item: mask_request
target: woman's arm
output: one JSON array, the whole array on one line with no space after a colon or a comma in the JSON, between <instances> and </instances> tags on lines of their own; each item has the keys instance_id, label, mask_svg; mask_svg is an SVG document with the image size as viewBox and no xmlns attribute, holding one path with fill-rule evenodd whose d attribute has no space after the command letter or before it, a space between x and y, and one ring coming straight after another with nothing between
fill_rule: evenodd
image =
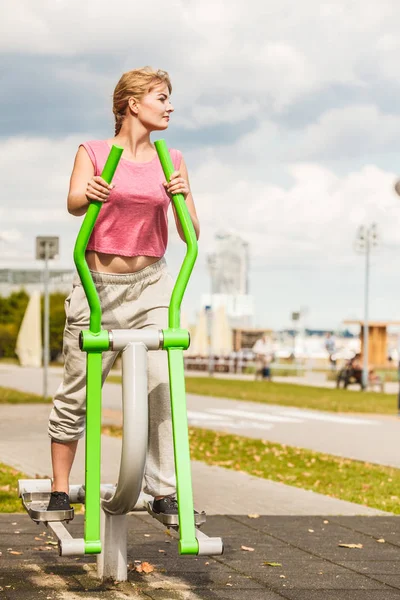
<instances>
[{"instance_id":1,"label":"woman's arm","mask_svg":"<svg viewBox=\"0 0 400 600\"><path fill-rule=\"evenodd\" d=\"M169 184L166 185L166 189L171 196L175 194L180 193L184 195L186 204L194 227L197 239L199 239L200 227L193 198L190 190L188 173L186 165L183 158L182 158L179 170L174 172L171 177ZM174 205L172 204L175 221L178 233L180 237L183 241L186 241L182 227Z\"/></svg>"},{"instance_id":2,"label":"woman's arm","mask_svg":"<svg viewBox=\"0 0 400 600\"><path fill-rule=\"evenodd\" d=\"M94 176L94 166L87 152L83 146L80 146L76 155L73 169L70 180L70 185L67 202L68 212L75 216L81 216L85 214L89 206L90 200L94 200L106 202L113 186L107 184L100 176Z\"/></svg>"}]
</instances>

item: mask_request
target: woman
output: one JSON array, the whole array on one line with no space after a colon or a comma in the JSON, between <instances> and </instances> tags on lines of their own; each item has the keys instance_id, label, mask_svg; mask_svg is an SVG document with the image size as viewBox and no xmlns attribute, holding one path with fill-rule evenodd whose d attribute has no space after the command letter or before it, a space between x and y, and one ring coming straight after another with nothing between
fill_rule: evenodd
<instances>
[{"instance_id":1,"label":"woman","mask_svg":"<svg viewBox=\"0 0 400 600\"><path fill-rule=\"evenodd\" d=\"M168 308L172 287L172 279L167 270L164 256L168 240L167 211L173 194L183 194L198 239L199 223L189 185L187 168L179 150L169 150L175 169L168 184L165 179L154 147L150 140L150 132L166 130L173 110L170 100L171 82L166 72L145 67L124 73L114 90L113 111L115 118L115 135L112 139L88 142L79 147L72 172L68 197L68 211L75 216L84 215L91 201L103 201L103 206L88 244L86 257L102 306L102 327L107 330L115 328L164 328L168 326ZM79 439L84 435L86 368L86 355L79 350L78 335L89 323L89 308L80 281L77 277L66 303L66 324L64 332L64 379L55 396L49 422L53 471L52 491L48 510L69 510L69 476ZM177 510L167 357L165 352L149 352L149 446L145 474L145 491L154 497L154 510L159 513L177 514ZM123 147L124 151L111 185L107 184L100 176L112 144ZM103 383L116 357L116 352L103 353ZM175 220L180 237L185 238L174 208Z\"/></svg>"}]
</instances>

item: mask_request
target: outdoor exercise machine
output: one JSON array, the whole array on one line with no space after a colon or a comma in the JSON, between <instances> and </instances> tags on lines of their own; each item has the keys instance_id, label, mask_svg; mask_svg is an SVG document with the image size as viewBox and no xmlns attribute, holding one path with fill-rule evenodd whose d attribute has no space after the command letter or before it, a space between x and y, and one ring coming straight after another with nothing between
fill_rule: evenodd
<instances>
[{"instance_id":1,"label":"outdoor exercise machine","mask_svg":"<svg viewBox=\"0 0 400 600\"><path fill-rule=\"evenodd\" d=\"M180 327L180 307L198 252L195 231L182 194L175 194L172 199L186 239L187 251L171 295L167 330L146 329L105 331L101 329L101 308L99 298L85 258L87 245L103 202L91 201L76 241L74 259L90 308L89 330L81 331L79 341L81 350L87 353L85 473L85 485L71 485L69 491L70 503L85 503L84 538L73 538L65 525L74 517L74 511L47 511L51 490L51 479L19 480L19 495L32 521L45 524L58 539L59 552L61 556L97 554L98 577L110 577L121 581L127 579L127 513L138 507L144 508L165 526L175 529L179 534L179 553L187 555L218 555L223 553L222 538L210 538L198 529L206 520L205 512L195 514L193 502L184 373L183 351L189 347L189 332ZM154 513L151 500L143 500L141 492L147 452L148 422L147 350L166 350L168 354L173 436L177 489L178 515L163 515ZM117 485L101 484L101 411L102 389L102 353L107 350L122 351L122 386L123 432L121 459ZM120 147L112 146L101 176L107 183L111 183L123 151ZM174 168L165 140L158 140L155 145L165 177L169 180Z\"/></svg>"}]
</instances>

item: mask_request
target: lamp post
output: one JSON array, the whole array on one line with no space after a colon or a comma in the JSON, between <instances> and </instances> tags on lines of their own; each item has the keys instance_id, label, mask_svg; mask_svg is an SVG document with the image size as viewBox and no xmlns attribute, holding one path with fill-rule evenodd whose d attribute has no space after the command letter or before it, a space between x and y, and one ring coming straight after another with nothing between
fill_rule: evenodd
<instances>
[{"instance_id":1,"label":"lamp post","mask_svg":"<svg viewBox=\"0 0 400 600\"><path fill-rule=\"evenodd\" d=\"M205 308L207 328L208 350L208 374L211 378L214 374L214 362L213 355L212 332L212 326L213 312L212 305L206 305Z\"/></svg>"},{"instance_id":2,"label":"lamp post","mask_svg":"<svg viewBox=\"0 0 400 600\"><path fill-rule=\"evenodd\" d=\"M44 260L44 337L43 360L43 365L44 369L43 374L43 396L46 398L48 394L48 374L49 352L49 280L48 261L55 258L59 252L59 238L54 236L40 236L36 238L36 260Z\"/></svg>"},{"instance_id":3,"label":"lamp post","mask_svg":"<svg viewBox=\"0 0 400 600\"><path fill-rule=\"evenodd\" d=\"M398 380L399 384L398 393L398 415L400 418L400 344L399 342L398 349L399 354L398 359ZM400 196L400 179L395 183L394 188L395 192Z\"/></svg>"},{"instance_id":4,"label":"lamp post","mask_svg":"<svg viewBox=\"0 0 400 600\"><path fill-rule=\"evenodd\" d=\"M363 225L359 227L355 243L355 249L357 252L365 254L365 274L364 297L364 316L363 339L363 368L362 379L363 389L366 390L368 385L368 361L369 348L368 344L369 340L369 283L370 261L370 252L372 248L377 246L377 225L374 223L367 227Z\"/></svg>"}]
</instances>

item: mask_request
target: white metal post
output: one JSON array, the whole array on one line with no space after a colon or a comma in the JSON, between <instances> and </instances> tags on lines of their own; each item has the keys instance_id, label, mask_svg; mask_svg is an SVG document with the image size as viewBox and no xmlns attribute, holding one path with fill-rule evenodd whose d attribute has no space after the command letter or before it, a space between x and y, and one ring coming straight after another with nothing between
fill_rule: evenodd
<instances>
[{"instance_id":1,"label":"white metal post","mask_svg":"<svg viewBox=\"0 0 400 600\"><path fill-rule=\"evenodd\" d=\"M48 394L48 375L49 353L49 274L48 270L49 250L49 243L45 241L44 246L44 339L43 362L44 369L43 372L43 397L46 398Z\"/></svg>"},{"instance_id":2,"label":"white metal post","mask_svg":"<svg viewBox=\"0 0 400 600\"><path fill-rule=\"evenodd\" d=\"M366 259L365 266L365 278L364 317L363 340L363 367L362 380L364 389L367 389L368 385L368 374L369 352L369 316L368 312L369 306L369 281L370 259L370 237L371 233L369 229L366 231L365 242L365 255Z\"/></svg>"}]
</instances>

